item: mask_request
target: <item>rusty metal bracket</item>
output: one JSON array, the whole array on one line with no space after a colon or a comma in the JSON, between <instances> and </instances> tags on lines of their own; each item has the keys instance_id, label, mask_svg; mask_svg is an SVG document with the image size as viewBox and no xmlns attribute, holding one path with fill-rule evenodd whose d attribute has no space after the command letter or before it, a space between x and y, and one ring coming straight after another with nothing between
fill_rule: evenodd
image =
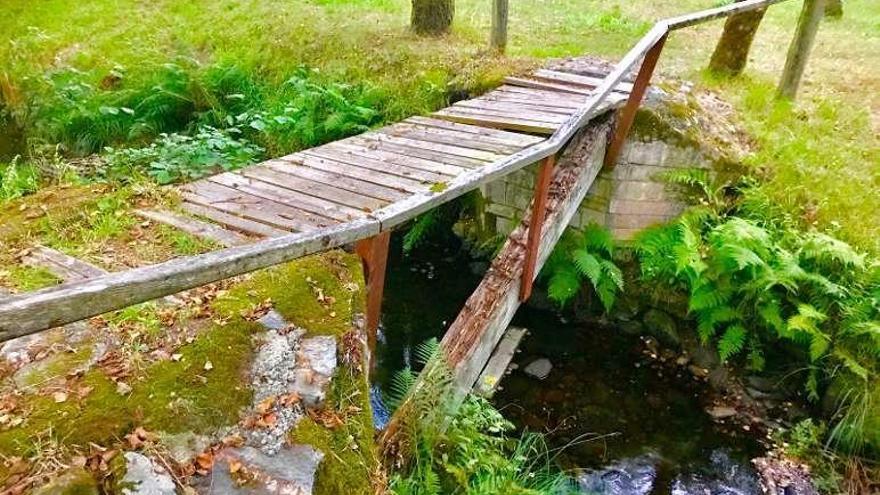
<instances>
[{"instance_id":1,"label":"rusty metal bracket","mask_svg":"<svg viewBox=\"0 0 880 495\"><path fill-rule=\"evenodd\" d=\"M380 318L390 239L390 230L369 238L361 240L356 243L355 250L362 260L366 285L366 330L369 350L371 355L374 356L377 332Z\"/></svg>"},{"instance_id":2,"label":"rusty metal bracket","mask_svg":"<svg viewBox=\"0 0 880 495\"><path fill-rule=\"evenodd\" d=\"M520 301L526 301L531 295L535 274L535 268L537 260L537 256L543 222L546 215L546 204L551 180L555 166L555 155L550 155L542 161L536 180L534 197L530 219L520 290Z\"/></svg>"}]
</instances>

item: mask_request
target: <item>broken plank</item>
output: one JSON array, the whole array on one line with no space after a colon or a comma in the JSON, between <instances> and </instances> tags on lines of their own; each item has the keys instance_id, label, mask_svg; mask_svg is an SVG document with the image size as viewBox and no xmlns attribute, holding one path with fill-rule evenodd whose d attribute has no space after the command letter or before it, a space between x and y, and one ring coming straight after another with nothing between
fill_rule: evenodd
<instances>
[{"instance_id":1,"label":"broken plank","mask_svg":"<svg viewBox=\"0 0 880 495\"><path fill-rule=\"evenodd\" d=\"M211 220L228 228L250 235L258 237L276 237L288 234L288 231L282 230L263 223L254 221L219 210L211 207L185 201L181 205L182 209L188 213Z\"/></svg>"},{"instance_id":2,"label":"broken plank","mask_svg":"<svg viewBox=\"0 0 880 495\"><path fill-rule=\"evenodd\" d=\"M346 141L361 145L369 149L377 149L403 155L450 164L471 170L480 168L485 165L485 161L437 152L435 151L398 144L387 140L378 140L366 135L361 135L350 138Z\"/></svg>"},{"instance_id":3,"label":"broken plank","mask_svg":"<svg viewBox=\"0 0 880 495\"><path fill-rule=\"evenodd\" d=\"M507 155L501 153L477 150L459 146L442 144L419 140L392 136L378 132L373 132L362 135L365 139L372 139L378 141L392 143L419 149L425 149L448 155L463 157L486 162L492 162L503 158Z\"/></svg>"},{"instance_id":4,"label":"broken plank","mask_svg":"<svg viewBox=\"0 0 880 495\"><path fill-rule=\"evenodd\" d=\"M437 182L446 180L452 176L431 171L391 162L384 162L377 156L376 158L355 153L334 147L325 146L302 152L308 155L324 158L372 170L381 174L386 174L424 182Z\"/></svg>"},{"instance_id":5,"label":"broken plank","mask_svg":"<svg viewBox=\"0 0 880 495\"><path fill-rule=\"evenodd\" d=\"M575 109L571 108L559 109L561 108L548 106L538 103L524 103L507 101L502 99L475 99L455 104L455 108L465 108L472 109L481 113L486 112L491 112L497 114L516 116L517 118L548 122L563 122L573 114Z\"/></svg>"},{"instance_id":6,"label":"broken plank","mask_svg":"<svg viewBox=\"0 0 880 495\"><path fill-rule=\"evenodd\" d=\"M532 75L532 77L562 84L570 84L590 89L597 87L603 82L603 79L595 77L545 69L538 69ZM632 83L624 82L620 82L614 87L614 91L627 94L631 92L633 87Z\"/></svg>"},{"instance_id":7,"label":"broken plank","mask_svg":"<svg viewBox=\"0 0 880 495\"><path fill-rule=\"evenodd\" d=\"M211 241L225 247L240 245L250 242L247 237L214 224L206 222L170 211L158 209L139 209L133 211L136 215L146 219L167 225L197 237Z\"/></svg>"},{"instance_id":8,"label":"broken plank","mask_svg":"<svg viewBox=\"0 0 880 495\"><path fill-rule=\"evenodd\" d=\"M510 326L505 332L474 386L474 392L483 397L490 398L494 395L514 356L521 340L527 333L527 329L520 327Z\"/></svg>"},{"instance_id":9,"label":"broken plank","mask_svg":"<svg viewBox=\"0 0 880 495\"><path fill-rule=\"evenodd\" d=\"M539 122L518 119L514 117L476 114L453 108L449 108L436 112L433 115L437 117L461 123L478 125L503 129L511 129L542 134L552 134L559 127L559 123Z\"/></svg>"},{"instance_id":10,"label":"broken plank","mask_svg":"<svg viewBox=\"0 0 880 495\"><path fill-rule=\"evenodd\" d=\"M479 139L489 139L493 142L497 142L503 144L509 144L521 147L527 147L541 142L543 138L527 134L506 131L478 126L463 124L452 122L446 120L420 116L415 116L402 121L405 123L415 124L420 126L441 128L479 136Z\"/></svg>"},{"instance_id":11,"label":"broken plank","mask_svg":"<svg viewBox=\"0 0 880 495\"><path fill-rule=\"evenodd\" d=\"M484 138L471 134L431 127L410 125L411 124L397 124L377 131L388 135L437 143L457 146L507 155L512 154L522 149L522 146L493 142L488 138Z\"/></svg>"},{"instance_id":12,"label":"broken plank","mask_svg":"<svg viewBox=\"0 0 880 495\"><path fill-rule=\"evenodd\" d=\"M508 84L520 86L554 91L564 93L569 93L581 95L591 95L591 90L571 85L545 81L535 79L515 77L507 77L503 81Z\"/></svg>"},{"instance_id":13,"label":"broken plank","mask_svg":"<svg viewBox=\"0 0 880 495\"><path fill-rule=\"evenodd\" d=\"M356 156L366 157L383 162L388 162L428 171L431 171L451 177L454 177L469 170L468 168L450 164L422 158L404 155L399 153L378 147L370 148L351 140L343 140L324 145L337 149L342 150Z\"/></svg>"},{"instance_id":14,"label":"broken plank","mask_svg":"<svg viewBox=\"0 0 880 495\"><path fill-rule=\"evenodd\" d=\"M300 166L342 175L378 185L392 188L402 192L413 193L427 190L431 186L422 181L385 174L372 170L354 166L349 164L304 153L297 153L294 158L300 161Z\"/></svg>"}]
</instances>

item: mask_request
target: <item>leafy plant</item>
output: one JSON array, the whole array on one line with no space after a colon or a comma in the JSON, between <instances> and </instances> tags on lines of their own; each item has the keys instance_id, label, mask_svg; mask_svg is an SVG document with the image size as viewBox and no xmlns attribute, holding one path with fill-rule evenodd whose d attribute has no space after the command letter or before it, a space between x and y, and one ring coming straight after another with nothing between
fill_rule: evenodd
<instances>
[{"instance_id":1,"label":"leafy plant","mask_svg":"<svg viewBox=\"0 0 880 495\"><path fill-rule=\"evenodd\" d=\"M609 231L595 224L589 224L582 233L567 231L550 256L541 274L547 281L549 297L560 305L565 305L575 297L584 283L588 283L600 301L606 312L610 311L615 301L618 291L623 289L624 282L622 272L613 261L614 243Z\"/></svg>"},{"instance_id":2,"label":"leafy plant","mask_svg":"<svg viewBox=\"0 0 880 495\"><path fill-rule=\"evenodd\" d=\"M40 174L34 167L20 163L17 156L11 163L5 164L0 164L0 200L11 200L34 192L40 187Z\"/></svg>"},{"instance_id":3,"label":"leafy plant","mask_svg":"<svg viewBox=\"0 0 880 495\"><path fill-rule=\"evenodd\" d=\"M212 127L202 126L193 137L180 134L162 134L159 139L147 147L132 149L118 149L107 148L105 156L107 165L103 173L106 177L125 180L144 172L161 184L197 179L220 170L233 170L254 162L261 156L263 149L245 140L232 137L228 131L222 131Z\"/></svg>"},{"instance_id":4,"label":"leafy plant","mask_svg":"<svg viewBox=\"0 0 880 495\"><path fill-rule=\"evenodd\" d=\"M876 384L880 343L875 336L880 318L878 264L870 264L849 245L822 233L805 233L761 224L757 221L732 215L720 215L706 208L696 208L671 224L648 230L636 242L643 278L664 282L687 292L689 313L695 318L697 332L703 341L716 343L720 357L726 362L744 354L751 369L762 369L765 363L764 348L774 342L789 342L802 349L806 365L806 389L810 398L817 401L822 389L833 380L849 383L848 392L837 395L844 411L831 435L849 449L860 450L873 427L861 419L866 411L876 411L876 406L857 406L867 398L865 391Z\"/></svg>"}]
</instances>

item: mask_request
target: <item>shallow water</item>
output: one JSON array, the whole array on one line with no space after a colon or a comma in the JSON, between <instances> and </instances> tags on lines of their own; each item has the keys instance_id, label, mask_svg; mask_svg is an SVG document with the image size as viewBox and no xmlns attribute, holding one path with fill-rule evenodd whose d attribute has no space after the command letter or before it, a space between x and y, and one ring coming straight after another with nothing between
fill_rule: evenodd
<instances>
[{"instance_id":1,"label":"shallow water","mask_svg":"<svg viewBox=\"0 0 880 495\"><path fill-rule=\"evenodd\" d=\"M513 322L530 330L514 360L519 368L503 379L502 388L492 401L518 428L545 433L550 447L557 450L560 466L570 470L624 467L620 470L594 472L593 477L622 476L636 479L650 465L651 475L647 491L628 488L603 493L691 493L677 490L689 474L747 469L748 459L758 452L756 442L745 436L731 436L717 428L700 403L704 389L682 370L676 377L675 367L658 369L644 353L643 340L614 328L567 323L555 312L522 307ZM398 246L392 251L383 307L382 335L377 350L376 388L386 389L393 372L412 362L412 348L430 337L441 337L481 278L471 272L473 262L452 246L424 249L411 256L403 256ZM548 377L542 381L525 375L523 368L537 358L548 358L554 366ZM717 493L752 493L748 490L717 491Z\"/></svg>"}]
</instances>

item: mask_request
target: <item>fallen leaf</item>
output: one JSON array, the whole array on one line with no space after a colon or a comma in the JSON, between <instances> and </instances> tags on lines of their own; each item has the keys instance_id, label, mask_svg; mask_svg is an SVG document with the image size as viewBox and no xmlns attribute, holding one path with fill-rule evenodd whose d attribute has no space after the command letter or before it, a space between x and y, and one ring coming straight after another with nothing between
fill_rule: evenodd
<instances>
[{"instance_id":1,"label":"fallen leaf","mask_svg":"<svg viewBox=\"0 0 880 495\"><path fill-rule=\"evenodd\" d=\"M231 460L228 464L230 474L231 473L236 473L240 471L242 467L242 463L240 461L236 460Z\"/></svg>"},{"instance_id":2,"label":"fallen leaf","mask_svg":"<svg viewBox=\"0 0 880 495\"><path fill-rule=\"evenodd\" d=\"M205 371L209 371L213 369L213 365L211 361L209 360L207 361L206 361L204 365L204 369Z\"/></svg>"}]
</instances>

